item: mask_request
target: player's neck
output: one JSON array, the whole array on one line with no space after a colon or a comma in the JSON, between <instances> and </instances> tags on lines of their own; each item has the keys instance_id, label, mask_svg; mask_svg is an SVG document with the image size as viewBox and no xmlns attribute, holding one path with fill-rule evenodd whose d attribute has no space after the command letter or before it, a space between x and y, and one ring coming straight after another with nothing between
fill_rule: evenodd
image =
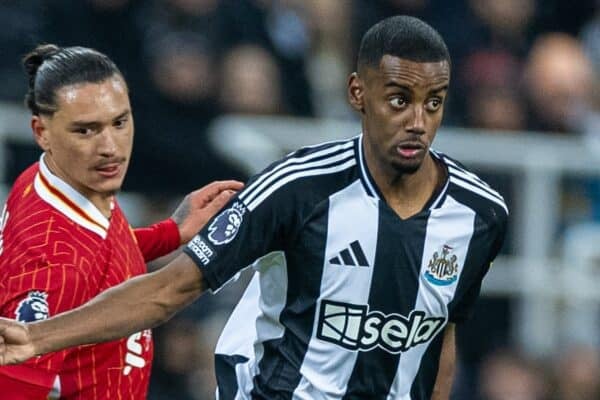
<instances>
[{"instance_id":1,"label":"player's neck","mask_svg":"<svg viewBox=\"0 0 600 400\"><path fill-rule=\"evenodd\" d=\"M389 206L403 219L408 218L422 211L425 206L429 201L431 197L437 190L438 186L443 183L444 174L441 169L428 153L419 169L413 173L402 173L388 166L380 165L376 163L372 166L367 162L370 171L375 181Z\"/></svg>"}]
</instances>

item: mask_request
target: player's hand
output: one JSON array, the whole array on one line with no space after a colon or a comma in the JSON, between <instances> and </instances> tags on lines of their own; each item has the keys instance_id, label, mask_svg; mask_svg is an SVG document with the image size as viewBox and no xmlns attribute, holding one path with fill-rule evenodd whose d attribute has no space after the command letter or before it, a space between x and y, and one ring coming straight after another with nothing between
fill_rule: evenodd
<instances>
[{"instance_id":1,"label":"player's hand","mask_svg":"<svg viewBox=\"0 0 600 400\"><path fill-rule=\"evenodd\" d=\"M179 205L171 217L178 224L182 245L191 240L198 232L231 198L235 193L243 188L243 183L236 181L217 181L207 185L202 188L188 194Z\"/></svg>"},{"instance_id":2,"label":"player's hand","mask_svg":"<svg viewBox=\"0 0 600 400\"><path fill-rule=\"evenodd\" d=\"M29 331L27 325L10 319L0 318L0 365L6 365L20 363L34 356L35 356L35 350L30 338Z\"/></svg>"}]
</instances>

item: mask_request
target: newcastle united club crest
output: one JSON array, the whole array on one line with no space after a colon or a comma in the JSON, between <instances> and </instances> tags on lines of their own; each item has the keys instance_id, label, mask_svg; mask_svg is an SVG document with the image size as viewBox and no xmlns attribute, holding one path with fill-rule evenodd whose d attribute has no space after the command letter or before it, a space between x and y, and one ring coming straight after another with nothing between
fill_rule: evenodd
<instances>
[{"instance_id":1,"label":"newcastle united club crest","mask_svg":"<svg viewBox=\"0 0 600 400\"><path fill-rule=\"evenodd\" d=\"M426 279L433 284L441 286L446 286L455 282L458 278L458 269L457 256L452 253L453 247L444 244L441 251L441 254L436 251L430 260L425 275Z\"/></svg>"}]
</instances>

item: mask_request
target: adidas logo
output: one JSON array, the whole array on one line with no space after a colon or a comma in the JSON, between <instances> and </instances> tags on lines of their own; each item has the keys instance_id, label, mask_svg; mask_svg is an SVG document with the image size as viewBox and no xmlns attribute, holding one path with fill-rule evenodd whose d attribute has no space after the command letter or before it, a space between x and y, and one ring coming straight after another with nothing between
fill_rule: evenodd
<instances>
[{"instance_id":1,"label":"adidas logo","mask_svg":"<svg viewBox=\"0 0 600 400\"><path fill-rule=\"evenodd\" d=\"M352 266L369 267L369 264L365 255L362 249L358 240L356 240L347 247L341 251L335 256L328 261L332 264L339 265Z\"/></svg>"}]
</instances>

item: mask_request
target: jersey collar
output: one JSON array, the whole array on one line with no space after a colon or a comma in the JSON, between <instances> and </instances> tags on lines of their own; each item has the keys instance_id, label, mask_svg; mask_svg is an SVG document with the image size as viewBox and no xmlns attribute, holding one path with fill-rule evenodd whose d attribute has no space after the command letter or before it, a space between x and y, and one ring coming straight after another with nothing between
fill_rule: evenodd
<instances>
[{"instance_id":1,"label":"jersey collar","mask_svg":"<svg viewBox=\"0 0 600 400\"><path fill-rule=\"evenodd\" d=\"M39 165L39 171L34 180L34 187L38 195L46 202L59 211L72 221L81 226L97 234L104 239L106 237L109 226L109 221L90 200L78 192L71 186L63 180L51 172L47 166L44 159L44 154L41 155ZM115 205L112 202L111 208Z\"/></svg>"},{"instance_id":2,"label":"jersey collar","mask_svg":"<svg viewBox=\"0 0 600 400\"><path fill-rule=\"evenodd\" d=\"M362 132L357 139L357 145L358 161L360 178L367 194L375 199L380 200L384 198L369 171L365 160L364 149L364 140ZM425 208L431 210L441 207L445 199L449 181L447 176L446 180L442 189L427 204ZM430 149L430 154L438 161L443 164L446 169L445 163L442 157L434 150Z\"/></svg>"}]
</instances>

